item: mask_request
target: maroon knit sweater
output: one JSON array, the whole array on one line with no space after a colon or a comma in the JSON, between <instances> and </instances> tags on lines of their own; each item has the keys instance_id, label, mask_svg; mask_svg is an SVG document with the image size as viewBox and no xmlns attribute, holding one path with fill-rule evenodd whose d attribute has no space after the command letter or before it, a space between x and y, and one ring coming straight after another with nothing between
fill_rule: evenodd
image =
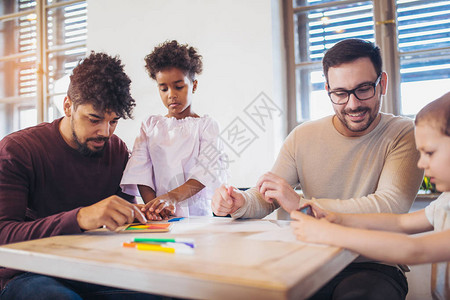
<instances>
[{"instance_id":1,"label":"maroon knit sweater","mask_svg":"<svg viewBox=\"0 0 450 300\"><path fill-rule=\"evenodd\" d=\"M120 195L133 203L134 198L122 193L119 186L123 171L127 162L129 154L125 143L114 134L109 140L101 157L87 157L82 155L76 150L67 145L59 131L60 118L50 123L45 123L10 134L0 141L0 245L10 243L42 238L57 235L81 233L76 218L78 210L82 207L91 205L114 194ZM8 280L19 272L15 270L0 268L0 284L2 290Z\"/></svg>"}]
</instances>

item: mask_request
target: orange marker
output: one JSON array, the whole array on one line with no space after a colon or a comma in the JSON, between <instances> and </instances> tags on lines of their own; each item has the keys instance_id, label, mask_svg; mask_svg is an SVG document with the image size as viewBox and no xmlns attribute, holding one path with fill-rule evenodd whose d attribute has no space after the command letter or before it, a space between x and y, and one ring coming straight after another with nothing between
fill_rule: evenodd
<instances>
[{"instance_id":1,"label":"orange marker","mask_svg":"<svg viewBox=\"0 0 450 300\"><path fill-rule=\"evenodd\" d=\"M137 243L133 242L124 242L123 245L123 247L131 248L135 248L137 245Z\"/></svg>"}]
</instances>

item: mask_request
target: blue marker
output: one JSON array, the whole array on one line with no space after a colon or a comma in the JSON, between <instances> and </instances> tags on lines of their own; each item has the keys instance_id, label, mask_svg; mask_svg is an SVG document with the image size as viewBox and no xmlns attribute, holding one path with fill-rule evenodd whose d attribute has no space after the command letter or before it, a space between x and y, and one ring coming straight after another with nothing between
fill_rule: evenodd
<instances>
[{"instance_id":1,"label":"blue marker","mask_svg":"<svg viewBox=\"0 0 450 300\"><path fill-rule=\"evenodd\" d=\"M169 219L168 222L174 222L179 221L185 218L183 217L174 217L176 218Z\"/></svg>"}]
</instances>

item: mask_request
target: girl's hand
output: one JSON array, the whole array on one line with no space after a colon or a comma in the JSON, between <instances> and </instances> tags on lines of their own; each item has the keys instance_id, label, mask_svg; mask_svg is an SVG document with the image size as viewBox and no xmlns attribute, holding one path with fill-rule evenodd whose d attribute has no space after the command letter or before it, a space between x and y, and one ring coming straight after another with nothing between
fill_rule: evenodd
<instances>
[{"instance_id":1,"label":"girl's hand","mask_svg":"<svg viewBox=\"0 0 450 300\"><path fill-rule=\"evenodd\" d=\"M164 194L149 201L149 202L140 210L145 213L148 219L157 220L168 219L168 217L174 214L176 210L176 201L172 199L166 194Z\"/></svg>"},{"instance_id":2,"label":"girl's hand","mask_svg":"<svg viewBox=\"0 0 450 300\"><path fill-rule=\"evenodd\" d=\"M174 206L170 205L169 207L163 209L159 214L161 218L161 219L166 220L170 218L170 217L174 215L176 208L175 204Z\"/></svg>"},{"instance_id":3,"label":"girl's hand","mask_svg":"<svg viewBox=\"0 0 450 300\"><path fill-rule=\"evenodd\" d=\"M145 207L145 204L135 204L139 210L140 211L143 213L144 213L145 217L149 220L153 220L153 221L157 220L161 220L164 218L159 214L157 214L149 212Z\"/></svg>"},{"instance_id":4,"label":"girl's hand","mask_svg":"<svg viewBox=\"0 0 450 300\"><path fill-rule=\"evenodd\" d=\"M326 244L329 243L328 238L330 231L331 227L334 225L327 221L326 218L316 219L312 217L298 211L292 211L290 215L293 220L298 220L291 222L291 226L298 240L305 242L316 243L322 243Z\"/></svg>"}]
</instances>

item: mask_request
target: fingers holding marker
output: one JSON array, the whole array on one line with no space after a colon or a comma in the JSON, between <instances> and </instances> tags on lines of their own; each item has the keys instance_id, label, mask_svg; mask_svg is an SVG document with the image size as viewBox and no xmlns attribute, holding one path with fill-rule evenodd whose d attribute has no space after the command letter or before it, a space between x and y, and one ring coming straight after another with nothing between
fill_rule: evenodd
<instances>
[{"instance_id":1,"label":"fingers holding marker","mask_svg":"<svg viewBox=\"0 0 450 300\"><path fill-rule=\"evenodd\" d=\"M136 219L141 223L146 223L147 221L147 220L145 216L139 209L137 206L133 205L132 208L132 217L133 221L132 221L133 223L135 218Z\"/></svg>"}]
</instances>

